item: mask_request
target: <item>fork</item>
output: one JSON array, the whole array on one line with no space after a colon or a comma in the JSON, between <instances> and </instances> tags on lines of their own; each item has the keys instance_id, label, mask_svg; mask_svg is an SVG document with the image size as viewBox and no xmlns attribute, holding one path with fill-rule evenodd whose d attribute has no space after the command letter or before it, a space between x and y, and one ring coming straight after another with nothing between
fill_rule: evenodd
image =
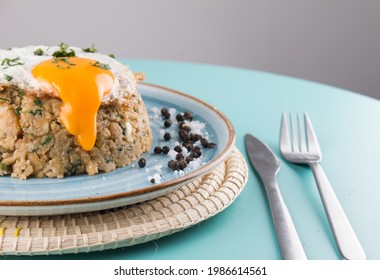
<instances>
[{"instance_id":1,"label":"fork","mask_svg":"<svg viewBox=\"0 0 380 280\"><path fill-rule=\"evenodd\" d=\"M318 189L323 205L339 251L343 258L348 260L353 259L363 260L366 259L365 253L351 225L330 184L328 179L321 166L322 155L317 138L308 115L304 113L304 128L303 130L302 120L298 114L297 117L298 130L295 127L292 115L290 114L290 136L285 112L282 116L280 135L280 150L282 155L287 161L298 164L305 164L309 165L314 175Z\"/></svg>"}]
</instances>

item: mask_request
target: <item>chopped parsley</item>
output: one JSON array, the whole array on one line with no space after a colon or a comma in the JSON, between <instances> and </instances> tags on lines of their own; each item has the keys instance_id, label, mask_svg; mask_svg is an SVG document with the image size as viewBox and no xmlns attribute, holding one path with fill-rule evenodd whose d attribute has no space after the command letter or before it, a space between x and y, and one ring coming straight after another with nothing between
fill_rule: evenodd
<instances>
[{"instance_id":1,"label":"chopped parsley","mask_svg":"<svg viewBox=\"0 0 380 280\"><path fill-rule=\"evenodd\" d=\"M8 100L10 99L0 97L0 101L9 102L11 102L11 100Z\"/></svg>"},{"instance_id":2,"label":"chopped parsley","mask_svg":"<svg viewBox=\"0 0 380 280\"><path fill-rule=\"evenodd\" d=\"M61 57L59 58L54 58L52 62L53 64L57 64L56 67L60 69L70 69L72 65L73 66L77 65L71 62L70 61L68 57ZM68 65L67 67L66 67L57 63L62 62Z\"/></svg>"},{"instance_id":3,"label":"chopped parsley","mask_svg":"<svg viewBox=\"0 0 380 280\"><path fill-rule=\"evenodd\" d=\"M73 174L77 172L78 167L80 167L82 163L82 162L80 159L74 163L72 163L71 167L70 174Z\"/></svg>"},{"instance_id":4,"label":"chopped parsley","mask_svg":"<svg viewBox=\"0 0 380 280\"><path fill-rule=\"evenodd\" d=\"M21 89L19 89L17 90L18 96L19 97L23 97L25 95L25 91Z\"/></svg>"},{"instance_id":5,"label":"chopped parsley","mask_svg":"<svg viewBox=\"0 0 380 280\"><path fill-rule=\"evenodd\" d=\"M70 61L68 57L63 57L59 58L54 58L52 62L52 63L56 64L60 62L63 62L69 65L70 66L74 66L75 64L71 62Z\"/></svg>"},{"instance_id":6,"label":"chopped parsley","mask_svg":"<svg viewBox=\"0 0 380 280\"><path fill-rule=\"evenodd\" d=\"M109 54L109 58L110 57L114 59L116 58L114 54Z\"/></svg>"},{"instance_id":7,"label":"chopped parsley","mask_svg":"<svg viewBox=\"0 0 380 280\"><path fill-rule=\"evenodd\" d=\"M1 165L1 170L5 172L9 172L10 170L10 166L2 162Z\"/></svg>"},{"instance_id":8,"label":"chopped parsley","mask_svg":"<svg viewBox=\"0 0 380 280\"><path fill-rule=\"evenodd\" d=\"M48 135L45 140L41 143L42 146L46 145L52 141L53 137L50 135Z\"/></svg>"},{"instance_id":9,"label":"chopped parsley","mask_svg":"<svg viewBox=\"0 0 380 280\"><path fill-rule=\"evenodd\" d=\"M4 72L4 76L5 80L9 82L9 81L13 80L13 77L5 73Z\"/></svg>"},{"instance_id":10,"label":"chopped parsley","mask_svg":"<svg viewBox=\"0 0 380 280\"><path fill-rule=\"evenodd\" d=\"M97 51L97 49L96 49L94 44L92 44L92 46L88 48L85 48L81 49L85 52L90 53L96 53Z\"/></svg>"},{"instance_id":11,"label":"chopped parsley","mask_svg":"<svg viewBox=\"0 0 380 280\"><path fill-rule=\"evenodd\" d=\"M33 111L31 110L28 112L34 116L38 115L42 115L42 110L41 109L37 109Z\"/></svg>"},{"instance_id":12,"label":"chopped parsley","mask_svg":"<svg viewBox=\"0 0 380 280\"><path fill-rule=\"evenodd\" d=\"M1 66L6 66L10 67L11 66L23 65L25 64L20 61L20 57L17 57L12 59L8 58L4 58L2 61Z\"/></svg>"},{"instance_id":13,"label":"chopped parsley","mask_svg":"<svg viewBox=\"0 0 380 280\"><path fill-rule=\"evenodd\" d=\"M60 49L52 54L52 56L56 58L65 57L75 57L76 55L73 49L69 49L69 46L66 44L62 42L59 46L60 46Z\"/></svg>"},{"instance_id":14,"label":"chopped parsley","mask_svg":"<svg viewBox=\"0 0 380 280\"><path fill-rule=\"evenodd\" d=\"M34 104L40 107L42 107L42 103L43 104L41 100L37 99L34 99Z\"/></svg>"},{"instance_id":15,"label":"chopped parsley","mask_svg":"<svg viewBox=\"0 0 380 280\"><path fill-rule=\"evenodd\" d=\"M98 61L97 61L93 64L90 65L96 67L106 70L110 70L111 68L108 64L102 63L101 63Z\"/></svg>"},{"instance_id":16,"label":"chopped parsley","mask_svg":"<svg viewBox=\"0 0 380 280\"><path fill-rule=\"evenodd\" d=\"M34 53L34 54L38 56L42 56L43 54L43 50L40 48L39 48L35 50Z\"/></svg>"},{"instance_id":17,"label":"chopped parsley","mask_svg":"<svg viewBox=\"0 0 380 280\"><path fill-rule=\"evenodd\" d=\"M16 115L21 115L22 109L21 107L17 107L15 110Z\"/></svg>"}]
</instances>

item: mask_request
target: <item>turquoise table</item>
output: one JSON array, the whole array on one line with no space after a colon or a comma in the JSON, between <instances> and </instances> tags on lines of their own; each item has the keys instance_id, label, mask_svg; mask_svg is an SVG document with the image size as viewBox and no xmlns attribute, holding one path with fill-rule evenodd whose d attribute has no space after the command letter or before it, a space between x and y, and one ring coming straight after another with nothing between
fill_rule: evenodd
<instances>
[{"instance_id":1,"label":"turquoise table","mask_svg":"<svg viewBox=\"0 0 380 280\"><path fill-rule=\"evenodd\" d=\"M174 62L134 60L125 60L135 72L144 72L147 78L146 82L172 88L200 98L223 111L235 126L237 136L236 147L246 156L243 140L245 133L251 133L269 145L279 157L278 143L281 112L309 112L323 152L323 166L340 201L360 240L369 259L380 259L380 102L345 90L308 81L266 73L233 68ZM182 259L281 259L263 185L250 167L249 180L242 193L229 208L212 218L184 231L161 239L132 247L85 254L27 258L23 259ZM340 259L339 255L323 209L311 171L305 167L289 164L281 159L282 168L278 177L280 187L309 259ZM8 256L1 259L21 259Z\"/></svg>"}]
</instances>

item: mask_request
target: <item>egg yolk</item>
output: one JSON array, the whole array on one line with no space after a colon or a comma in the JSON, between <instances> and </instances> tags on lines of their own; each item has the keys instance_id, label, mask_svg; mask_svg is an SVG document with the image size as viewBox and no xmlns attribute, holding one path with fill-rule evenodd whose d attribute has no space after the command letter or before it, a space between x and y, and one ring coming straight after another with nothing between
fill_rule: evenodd
<instances>
[{"instance_id":1,"label":"egg yolk","mask_svg":"<svg viewBox=\"0 0 380 280\"><path fill-rule=\"evenodd\" d=\"M96 139L96 118L97 112L101 104L103 96L109 94L113 86L114 80L113 74L108 70L109 66L87 58L71 57L64 57L62 58L55 58L41 62L32 69L33 76L41 83L47 83L54 88L63 102L61 109L60 117L69 133L75 136L84 150L90 150L94 147Z\"/></svg>"}]
</instances>

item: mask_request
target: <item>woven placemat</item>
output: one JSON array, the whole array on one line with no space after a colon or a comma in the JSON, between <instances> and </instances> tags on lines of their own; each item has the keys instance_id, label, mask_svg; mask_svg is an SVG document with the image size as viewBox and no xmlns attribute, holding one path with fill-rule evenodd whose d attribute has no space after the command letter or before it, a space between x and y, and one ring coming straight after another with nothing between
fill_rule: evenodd
<instances>
[{"instance_id":1,"label":"woven placemat","mask_svg":"<svg viewBox=\"0 0 380 280\"><path fill-rule=\"evenodd\" d=\"M239 194L246 183L248 174L246 162L240 152L235 148L223 163L209 173L198 179L183 186L168 194L148 201L116 209L67 215L30 217L0 216L0 255L39 255L90 252L135 245L163 237L185 229L213 216L221 211L231 204Z\"/></svg>"}]
</instances>

